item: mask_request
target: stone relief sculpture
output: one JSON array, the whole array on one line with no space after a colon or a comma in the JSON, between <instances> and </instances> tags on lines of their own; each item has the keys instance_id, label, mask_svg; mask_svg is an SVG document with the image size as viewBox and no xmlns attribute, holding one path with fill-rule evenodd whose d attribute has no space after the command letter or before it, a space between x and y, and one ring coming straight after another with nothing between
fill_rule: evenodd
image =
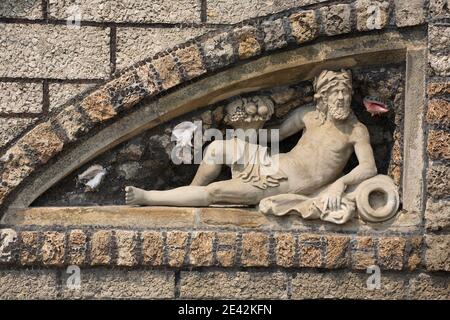
<instances>
[{"instance_id":1,"label":"stone relief sculpture","mask_svg":"<svg viewBox=\"0 0 450 320\"><path fill-rule=\"evenodd\" d=\"M338 224L345 223L357 214L366 221L377 222L389 219L397 212L399 205L398 191L394 183L388 176L378 175L367 129L356 117L350 107L352 91L352 79L351 72L347 70L334 71L324 70L313 81L315 105L301 107L294 110L279 127L270 130L278 129L280 141L298 132L303 133L295 147L290 152L270 155L267 146L247 141L236 136L226 140L215 140L207 148L204 157L192 182L189 186L163 191L148 191L130 186L126 187L126 203L130 205L159 206L207 206L220 204L231 205L259 205L260 212L280 216L288 214L296 214L306 219L319 219ZM269 98L257 96L252 98L241 98L227 105L227 121L234 129L261 129L274 112L274 105ZM229 180L214 182L220 173L223 163L230 165L233 177ZM347 174L342 173L353 151L356 155L359 164Z\"/></svg>"}]
</instances>

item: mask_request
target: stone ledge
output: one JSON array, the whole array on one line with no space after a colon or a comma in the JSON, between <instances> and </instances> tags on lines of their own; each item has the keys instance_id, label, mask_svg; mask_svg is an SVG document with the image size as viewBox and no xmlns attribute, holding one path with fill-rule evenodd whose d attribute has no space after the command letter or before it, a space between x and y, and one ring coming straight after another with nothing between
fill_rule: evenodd
<instances>
[{"instance_id":1,"label":"stone ledge","mask_svg":"<svg viewBox=\"0 0 450 320\"><path fill-rule=\"evenodd\" d=\"M394 218L382 223L370 223L355 219L343 225L337 225L317 220L305 220L297 216L280 217L263 215L254 208L223 206L214 206L202 208L176 207L135 207L122 205L124 206L69 207L32 207L24 209L11 209L0 221L0 225L12 226L25 229L31 226L43 228L78 228L96 226L105 228L132 228L136 229L157 228L212 229L216 230L241 229L276 231L305 231L367 233L387 232L394 233L413 233L419 231L421 221L419 216L413 212L399 212Z\"/></svg>"}]
</instances>

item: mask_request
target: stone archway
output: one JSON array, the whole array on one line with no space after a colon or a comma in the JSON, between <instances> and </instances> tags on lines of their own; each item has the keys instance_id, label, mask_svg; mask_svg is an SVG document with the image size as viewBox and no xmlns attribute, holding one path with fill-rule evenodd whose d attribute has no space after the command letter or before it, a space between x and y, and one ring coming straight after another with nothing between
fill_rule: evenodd
<instances>
[{"instance_id":1,"label":"stone archway","mask_svg":"<svg viewBox=\"0 0 450 320\"><path fill-rule=\"evenodd\" d=\"M290 28L281 27L283 33L274 44L270 34L275 30L268 30L264 20L255 25L239 26L231 29L212 32L143 61L127 69L108 82L69 101L59 113L51 114L48 120L39 124L14 144L2 158L2 184L0 188L0 200L4 208L24 208L51 186L68 174L97 155L143 131L185 113L240 93L311 78L323 67L347 67L404 61L415 54L423 54L423 33L409 31L401 32L391 31L340 39L326 39L305 46L304 43L316 39L320 34L313 11L301 11L279 19L290 22ZM415 189L411 202L417 211L421 204L420 196ZM420 65L420 56L406 62ZM311 26L304 26L305 21L314 22ZM419 120L410 125L416 129ZM270 23L271 28L277 28L277 23ZM268 55L274 49L284 49ZM415 91L414 99L421 96ZM415 106L420 109L420 102Z\"/></svg>"}]
</instances>

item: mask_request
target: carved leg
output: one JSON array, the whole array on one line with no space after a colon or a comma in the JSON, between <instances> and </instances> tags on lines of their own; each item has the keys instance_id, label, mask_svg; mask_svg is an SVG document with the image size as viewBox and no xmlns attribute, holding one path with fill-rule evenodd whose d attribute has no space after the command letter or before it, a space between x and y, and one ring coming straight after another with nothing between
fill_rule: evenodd
<instances>
[{"instance_id":1,"label":"carved leg","mask_svg":"<svg viewBox=\"0 0 450 320\"><path fill-rule=\"evenodd\" d=\"M265 190L260 189L236 179L222 181L213 183L207 186L187 186L165 191L148 191L129 186L125 188L126 194L126 203L130 205L165 206L182 206L197 207L208 206L212 204L232 204L253 205L258 204L260 200L268 196L286 192L287 184L269 188Z\"/></svg>"},{"instance_id":2,"label":"carved leg","mask_svg":"<svg viewBox=\"0 0 450 320\"><path fill-rule=\"evenodd\" d=\"M156 206L208 206L210 202L206 188L201 186L186 186L164 191L148 191L138 188L130 186L125 187L126 195L126 204L133 205Z\"/></svg>"}]
</instances>

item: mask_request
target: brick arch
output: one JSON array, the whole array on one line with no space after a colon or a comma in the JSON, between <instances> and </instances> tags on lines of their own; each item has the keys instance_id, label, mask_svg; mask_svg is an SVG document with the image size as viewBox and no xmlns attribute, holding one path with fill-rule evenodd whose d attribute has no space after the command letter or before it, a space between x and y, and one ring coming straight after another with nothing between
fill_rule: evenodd
<instances>
[{"instance_id":1,"label":"brick arch","mask_svg":"<svg viewBox=\"0 0 450 320\"><path fill-rule=\"evenodd\" d=\"M364 27L360 28L358 19L349 15L355 11L349 9L347 18L332 29L327 15L321 15L328 7L312 10L291 10L261 19L250 20L228 28L211 32L144 60L124 70L106 82L68 101L62 109L34 127L11 146L1 158L0 167L1 182L0 189L0 204L4 209L9 206L27 206L38 196L58 180L99 154L136 134L179 115L243 91L250 91L281 83L287 83L297 80L311 78L317 70L327 66L328 61L333 65L351 66L385 60L398 61L403 59L407 41L396 33L395 44L388 35L378 44L375 37L361 38L346 45L346 40L335 40L334 44L327 44L328 37L355 31L367 31ZM98 147L86 148L86 141L92 140L92 132L97 135ZM48 167L60 168L63 172L57 170L52 174ZM109 140L109 144L102 144L99 139ZM147 123L140 123L143 116ZM384 21L380 28L387 26ZM326 41L316 41L319 37ZM140 122L138 127L132 122Z\"/></svg>"}]
</instances>

